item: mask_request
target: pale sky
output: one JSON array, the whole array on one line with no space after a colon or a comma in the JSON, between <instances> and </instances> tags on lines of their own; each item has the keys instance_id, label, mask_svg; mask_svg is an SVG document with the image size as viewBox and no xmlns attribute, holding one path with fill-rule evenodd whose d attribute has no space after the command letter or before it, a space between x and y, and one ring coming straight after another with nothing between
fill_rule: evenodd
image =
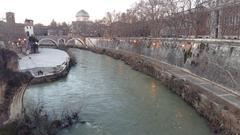
<instances>
[{"instance_id":1,"label":"pale sky","mask_svg":"<svg viewBox=\"0 0 240 135\"><path fill-rule=\"evenodd\" d=\"M70 22L75 21L75 16L78 11L82 9L83 9L88 12L90 16L90 20L93 20L100 19L104 16L106 12L115 10L118 11L124 11L129 8L136 2L139 0L0 0L0 19L5 17L5 13L9 11L14 12L15 14L15 18L17 23L23 23L26 18L31 19L33 19L35 24L37 23L41 23L47 25L54 19L58 22L62 22L65 21L68 23L72 23Z\"/></svg>"}]
</instances>

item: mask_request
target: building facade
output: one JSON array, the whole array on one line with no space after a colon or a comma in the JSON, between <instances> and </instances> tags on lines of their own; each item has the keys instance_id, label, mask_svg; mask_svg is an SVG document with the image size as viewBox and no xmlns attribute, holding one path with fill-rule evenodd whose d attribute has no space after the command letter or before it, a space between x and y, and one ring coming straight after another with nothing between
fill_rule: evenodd
<instances>
[{"instance_id":1,"label":"building facade","mask_svg":"<svg viewBox=\"0 0 240 135\"><path fill-rule=\"evenodd\" d=\"M25 23L24 29L27 37L29 37L34 35L34 26L33 28L34 24L33 26L33 20L27 19L25 19L24 25Z\"/></svg>"},{"instance_id":2,"label":"building facade","mask_svg":"<svg viewBox=\"0 0 240 135\"><path fill-rule=\"evenodd\" d=\"M24 25L25 24L20 23L16 23L15 20L15 14L11 12L7 12L6 15L6 22L4 21L0 21L0 40L4 41L5 43L12 42L16 42L20 37L21 39L25 38Z\"/></svg>"},{"instance_id":3,"label":"building facade","mask_svg":"<svg viewBox=\"0 0 240 135\"><path fill-rule=\"evenodd\" d=\"M15 14L12 12L7 12L6 15L6 22L9 24L15 24Z\"/></svg>"},{"instance_id":4,"label":"building facade","mask_svg":"<svg viewBox=\"0 0 240 135\"><path fill-rule=\"evenodd\" d=\"M79 10L81 11L77 12L76 16L74 17L76 17L76 21L73 21L70 29L70 35L75 36L90 37L94 37L95 35L95 37L100 35L99 33L101 32L98 32L103 30L98 29L97 24L91 21L89 21L90 16L89 15L85 10Z\"/></svg>"}]
</instances>

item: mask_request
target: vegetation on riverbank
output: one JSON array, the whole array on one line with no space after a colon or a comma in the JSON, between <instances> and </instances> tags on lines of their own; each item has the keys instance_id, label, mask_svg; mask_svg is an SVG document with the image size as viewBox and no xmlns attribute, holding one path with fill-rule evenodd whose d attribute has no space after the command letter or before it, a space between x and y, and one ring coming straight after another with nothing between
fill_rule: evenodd
<instances>
[{"instance_id":1,"label":"vegetation on riverbank","mask_svg":"<svg viewBox=\"0 0 240 135\"><path fill-rule=\"evenodd\" d=\"M13 102L13 98L17 92L18 93L21 89L21 87L22 87L26 85L30 82L32 78L31 74L18 72L18 55L14 52L10 50L4 49L0 49L0 126L7 120L8 120L10 114L9 112L10 108L10 104Z\"/></svg>"},{"instance_id":2,"label":"vegetation on riverbank","mask_svg":"<svg viewBox=\"0 0 240 135\"><path fill-rule=\"evenodd\" d=\"M74 124L81 122L79 115L79 112L68 112L62 113L62 115L59 119L55 118L54 118L45 112L43 106L36 108L28 113L24 114L22 118L9 123L0 128L0 134L3 135L56 135L59 130L72 126Z\"/></svg>"}]
</instances>

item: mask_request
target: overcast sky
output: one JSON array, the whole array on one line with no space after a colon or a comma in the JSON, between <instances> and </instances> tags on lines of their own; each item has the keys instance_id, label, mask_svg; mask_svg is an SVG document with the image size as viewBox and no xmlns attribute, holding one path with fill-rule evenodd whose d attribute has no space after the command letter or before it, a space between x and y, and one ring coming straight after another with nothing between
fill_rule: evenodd
<instances>
[{"instance_id":1,"label":"overcast sky","mask_svg":"<svg viewBox=\"0 0 240 135\"><path fill-rule=\"evenodd\" d=\"M33 19L35 24L38 23L42 23L46 25L48 25L54 18L57 22L61 22L65 21L69 23L75 20L75 16L78 11L82 9L86 10L89 14L90 16L90 20L93 20L100 19L104 16L106 12L115 10L118 11L124 11L132 6L137 0L0 0L0 18L5 18L5 13L9 11L14 12L15 16L16 22L21 23L23 23L26 18L31 19Z\"/></svg>"}]
</instances>

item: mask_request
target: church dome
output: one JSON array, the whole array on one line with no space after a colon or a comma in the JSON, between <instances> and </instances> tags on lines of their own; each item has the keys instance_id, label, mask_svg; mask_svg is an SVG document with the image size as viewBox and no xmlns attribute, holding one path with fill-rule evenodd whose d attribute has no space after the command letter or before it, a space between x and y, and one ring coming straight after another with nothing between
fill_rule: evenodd
<instances>
[{"instance_id":1,"label":"church dome","mask_svg":"<svg viewBox=\"0 0 240 135\"><path fill-rule=\"evenodd\" d=\"M76 17L89 17L89 14L84 10L79 10L81 11L77 12Z\"/></svg>"}]
</instances>

